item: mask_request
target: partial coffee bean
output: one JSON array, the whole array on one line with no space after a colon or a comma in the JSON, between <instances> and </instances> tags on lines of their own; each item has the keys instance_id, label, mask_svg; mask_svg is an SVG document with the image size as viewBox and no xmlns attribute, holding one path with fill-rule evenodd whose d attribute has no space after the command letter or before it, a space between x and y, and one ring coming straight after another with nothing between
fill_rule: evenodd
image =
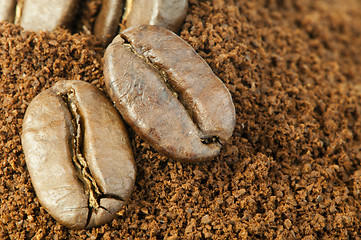
<instances>
[{"instance_id":1,"label":"partial coffee bean","mask_svg":"<svg viewBox=\"0 0 361 240\"><path fill-rule=\"evenodd\" d=\"M0 21L2 20L10 22L14 22L15 14L16 2L18 1L14 0L0 0Z\"/></svg>"},{"instance_id":2,"label":"partial coffee bean","mask_svg":"<svg viewBox=\"0 0 361 240\"><path fill-rule=\"evenodd\" d=\"M22 141L26 162L34 188L41 204L54 218L67 227L73 229L89 228L101 225L113 219L124 204L125 200L129 198L134 185L136 171L131 147L125 127L119 114L108 99L95 87L90 84L80 81L60 81L51 88L39 94L31 103L26 112L23 125Z\"/></svg>"},{"instance_id":3,"label":"partial coffee bean","mask_svg":"<svg viewBox=\"0 0 361 240\"><path fill-rule=\"evenodd\" d=\"M123 19L127 28L132 26L144 24L149 25L154 25L166 28L174 32L178 32L181 26L184 21L187 14L188 4L188 0L126 0L126 7Z\"/></svg>"},{"instance_id":4,"label":"partial coffee bean","mask_svg":"<svg viewBox=\"0 0 361 240\"><path fill-rule=\"evenodd\" d=\"M105 45L108 45L115 36L119 26L123 12L124 4L124 0L103 0L100 12L96 20L94 27L94 35L98 37Z\"/></svg>"},{"instance_id":5,"label":"partial coffee bean","mask_svg":"<svg viewBox=\"0 0 361 240\"><path fill-rule=\"evenodd\" d=\"M105 45L109 44L116 34L121 18L127 28L133 26L143 24L155 25L167 28L175 32L178 32L186 17L188 6L188 0L127 0L125 6L125 11L123 15L124 0L103 0L101 10L96 20L94 28L94 35L98 37Z\"/></svg>"},{"instance_id":6,"label":"partial coffee bean","mask_svg":"<svg viewBox=\"0 0 361 240\"><path fill-rule=\"evenodd\" d=\"M228 90L219 78L217 78L205 61L196 53L192 47L174 33L163 28L152 26L135 26L126 30L116 37L106 50L104 61L104 78L108 93L122 116L137 133L157 150L172 158L181 160L194 162L216 156L219 152L223 143L229 139L233 132L235 124L235 110L231 96Z\"/></svg>"},{"instance_id":7,"label":"partial coffee bean","mask_svg":"<svg viewBox=\"0 0 361 240\"><path fill-rule=\"evenodd\" d=\"M25 0L21 14L20 25L26 30L40 31L41 30L48 31L52 31L59 27L68 27L71 22L76 11L77 0Z\"/></svg>"}]
</instances>

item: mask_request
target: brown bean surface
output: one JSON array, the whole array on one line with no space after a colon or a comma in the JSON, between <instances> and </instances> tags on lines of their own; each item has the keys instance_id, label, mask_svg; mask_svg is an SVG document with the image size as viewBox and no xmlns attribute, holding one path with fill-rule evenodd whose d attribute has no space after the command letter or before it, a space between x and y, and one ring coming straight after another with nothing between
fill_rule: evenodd
<instances>
[{"instance_id":1,"label":"brown bean surface","mask_svg":"<svg viewBox=\"0 0 361 240\"><path fill-rule=\"evenodd\" d=\"M98 37L106 45L108 45L115 35L119 26L123 12L124 4L124 0L103 0L102 4L101 9L97 17L94 27L94 35Z\"/></svg>"},{"instance_id":2,"label":"brown bean surface","mask_svg":"<svg viewBox=\"0 0 361 240\"><path fill-rule=\"evenodd\" d=\"M188 6L188 0L103 0L101 4L101 8L95 19L94 27L86 30L87 33L92 33L107 46L118 32L120 22L122 21L127 28L136 25L144 24L155 25L167 28L177 33L186 17ZM0 0L0 20L4 20L12 23L19 24L26 30L39 31L52 31L59 27L69 28L73 19L79 8L79 0L23 0L19 1L13 0Z\"/></svg>"},{"instance_id":3,"label":"brown bean surface","mask_svg":"<svg viewBox=\"0 0 361 240\"><path fill-rule=\"evenodd\" d=\"M94 33L105 45L109 44L116 34L121 18L127 28L137 25L144 24L155 25L167 28L175 32L178 32L186 17L188 6L188 0L110 0L104 0L100 11L97 17L94 27ZM123 8L125 9L123 14Z\"/></svg>"},{"instance_id":4,"label":"brown bean surface","mask_svg":"<svg viewBox=\"0 0 361 240\"><path fill-rule=\"evenodd\" d=\"M188 0L127 0L126 5L126 9L123 18L126 27L128 28L132 26L144 24L160 26L166 28L175 32L178 32L181 26L185 19L187 13L188 5Z\"/></svg>"},{"instance_id":5,"label":"brown bean surface","mask_svg":"<svg viewBox=\"0 0 361 240\"><path fill-rule=\"evenodd\" d=\"M60 81L51 88L39 94L31 103L26 112L23 125L22 143L28 168L35 191L43 207L57 220L69 228L76 229L89 228L103 224L113 219L131 193L135 179L135 165L130 144L126 130L119 114L108 99L103 96L99 90L90 84L80 81Z\"/></svg>"},{"instance_id":6,"label":"brown bean surface","mask_svg":"<svg viewBox=\"0 0 361 240\"><path fill-rule=\"evenodd\" d=\"M50 31L54 30L58 27L67 27L71 22L76 11L77 0L25 0L21 14L20 25L26 30L31 30L35 31L44 30Z\"/></svg>"},{"instance_id":7,"label":"brown bean surface","mask_svg":"<svg viewBox=\"0 0 361 240\"><path fill-rule=\"evenodd\" d=\"M219 153L222 144L226 142L232 134L235 126L235 110L230 93L220 79L216 77L205 61L196 53L192 47L175 34L163 28L152 26L136 26L126 30L116 37L106 50L104 61L104 74L107 90L117 108L128 123L141 137L147 141L157 150L172 158L187 161L196 161L213 157Z\"/></svg>"},{"instance_id":8,"label":"brown bean surface","mask_svg":"<svg viewBox=\"0 0 361 240\"><path fill-rule=\"evenodd\" d=\"M15 17L16 0L0 0L0 21L2 20L10 22L13 22Z\"/></svg>"}]
</instances>

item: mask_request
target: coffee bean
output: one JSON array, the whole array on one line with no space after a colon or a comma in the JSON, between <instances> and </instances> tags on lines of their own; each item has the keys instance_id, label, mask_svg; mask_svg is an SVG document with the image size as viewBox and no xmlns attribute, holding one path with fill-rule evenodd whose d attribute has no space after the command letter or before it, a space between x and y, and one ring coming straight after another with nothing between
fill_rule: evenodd
<instances>
[{"instance_id":1,"label":"coffee bean","mask_svg":"<svg viewBox=\"0 0 361 240\"><path fill-rule=\"evenodd\" d=\"M233 132L235 124L235 110L230 93L221 80L217 78L205 61L197 54L191 46L172 32L160 27L150 26L135 26L126 30L116 37L106 50L104 61L104 74L107 90L116 107L131 127L145 140L157 150L172 158L187 161L197 161L213 157L219 153L222 144L228 140Z\"/></svg>"},{"instance_id":2,"label":"coffee bean","mask_svg":"<svg viewBox=\"0 0 361 240\"><path fill-rule=\"evenodd\" d=\"M16 0L0 0L0 21L2 20L10 22L13 22L15 17Z\"/></svg>"},{"instance_id":3,"label":"coffee bean","mask_svg":"<svg viewBox=\"0 0 361 240\"><path fill-rule=\"evenodd\" d=\"M101 10L96 20L94 28L94 35L101 39L105 45L109 44L116 34L121 18L127 28L137 25L144 24L155 25L167 28L175 32L178 32L186 17L188 6L188 0L126 0L124 15L123 10L124 0L104 0L102 4Z\"/></svg>"},{"instance_id":4,"label":"coffee bean","mask_svg":"<svg viewBox=\"0 0 361 240\"><path fill-rule=\"evenodd\" d=\"M26 112L23 125L22 142L28 170L37 195L43 207L57 220L68 228L77 229L89 228L101 225L113 219L129 197L133 188L135 179L135 165L130 144L126 130L119 114L108 99L95 87L90 84L80 81L60 81L51 88L39 94L31 103Z\"/></svg>"},{"instance_id":5,"label":"coffee bean","mask_svg":"<svg viewBox=\"0 0 361 240\"><path fill-rule=\"evenodd\" d=\"M59 27L68 27L72 20L76 10L77 0L25 0L21 13L20 25L26 30L31 30L36 31L43 30L52 31Z\"/></svg>"},{"instance_id":6,"label":"coffee bean","mask_svg":"<svg viewBox=\"0 0 361 240\"><path fill-rule=\"evenodd\" d=\"M123 17L123 21L125 22L125 26L128 28L132 26L144 24L149 25L154 25L166 28L178 33L178 31L185 19L187 13L188 5L188 0L127 0L126 6L126 10Z\"/></svg>"},{"instance_id":7,"label":"coffee bean","mask_svg":"<svg viewBox=\"0 0 361 240\"><path fill-rule=\"evenodd\" d=\"M188 7L188 0L103 0L100 11L96 19L93 30L94 35L106 45L113 39L119 29L119 24L122 20L127 28L135 25L146 24L155 25L167 28L175 32L178 32L186 16ZM52 31L59 27L63 27L68 28L76 13L78 0L65 0L61 1L55 0L20 0L17 5L16 16L15 16L16 0L0 0L0 20L14 22L15 17L15 25L19 23L26 30L38 31L42 30L47 31Z\"/></svg>"},{"instance_id":8,"label":"coffee bean","mask_svg":"<svg viewBox=\"0 0 361 240\"><path fill-rule=\"evenodd\" d=\"M94 27L94 35L98 37L106 45L110 44L109 43L115 36L119 26L123 12L124 4L124 0L103 0L102 4L101 9L97 17Z\"/></svg>"}]
</instances>

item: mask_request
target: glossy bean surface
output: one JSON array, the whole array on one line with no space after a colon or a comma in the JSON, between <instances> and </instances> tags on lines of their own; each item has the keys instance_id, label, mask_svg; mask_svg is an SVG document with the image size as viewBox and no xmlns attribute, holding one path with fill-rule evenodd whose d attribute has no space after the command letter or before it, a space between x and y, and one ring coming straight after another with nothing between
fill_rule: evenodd
<instances>
[{"instance_id":1,"label":"glossy bean surface","mask_svg":"<svg viewBox=\"0 0 361 240\"><path fill-rule=\"evenodd\" d=\"M36 193L42 206L57 220L68 228L77 229L89 228L101 225L113 219L129 197L134 185L136 171L131 147L125 127L119 114L108 99L95 87L90 84L80 81L60 81L51 88L40 93L31 103L26 112L23 125L22 141L27 167Z\"/></svg>"},{"instance_id":2,"label":"glossy bean surface","mask_svg":"<svg viewBox=\"0 0 361 240\"><path fill-rule=\"evenodd\" d=\"M73 19L77 9L77 0L24 0L21 12L20 24L25 30L40 31L40 30L47 31L52 31L59 27L68 27Z\"/></svg>"},{"instance_id":3,"label":"glossy bean surface","mask_svg":"<svg viewBox=\"0 0 361 240\"><path fill-rule=\"evenodd\" d=\"M0 21L2 20L10 22L13 22L15 17L16 0L0 0Z\"/></svg>"},{"instance_id":4,"label":"glossy bean surface","mask_svg":"<svg viewBox=\"0 0 361 240\"><path fill-rule=\"evenodd\" d=\"M157 150L172 158L193 162L198 161L216 156L219 152L223 143L229 139L233 132L235 124L235 110L230 93L220 79L216 76L208 65L194 50L191 46L172 32L160 27L144 25L129 28L116 37L107 49L104 58L104 74L106 86L109 94L115 105L123 117L134 130Z\"/></svg>"}]
</instances>

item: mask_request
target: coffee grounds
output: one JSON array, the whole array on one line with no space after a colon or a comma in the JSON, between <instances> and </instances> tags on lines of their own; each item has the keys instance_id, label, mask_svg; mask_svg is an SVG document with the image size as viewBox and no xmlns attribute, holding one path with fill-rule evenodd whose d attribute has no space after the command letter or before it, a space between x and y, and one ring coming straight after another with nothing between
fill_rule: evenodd
<instances>
[{"instance_id":1,"label":"coffee grounds","mask_svg":"<svg viewBox=\"0 0 361 240\"><path fill-rule=\"evenodd\" d=\"M190 10L180 34L209 64L230 90L236 107L237 121L234 135L218 157L204 164L183 164L160 155L129 129L137 165L136 185L130 200L111 223L94 229L77 231L67 229L54 220L41 206L36 196L27 171L20 140L21 126L26 108L35 96L61 79L77 79L90 82L103 90L102 58L104 50L93 37L82 34L73 35L61 29L51 33L24 32L21 28L7 23L0 23L0 143L1 147L0 186L0 239L205 239L360 239L361 231L361 58L361 1L263 0L248 1L244 0L190 0Z\"/></svg>"}]
</instances>

